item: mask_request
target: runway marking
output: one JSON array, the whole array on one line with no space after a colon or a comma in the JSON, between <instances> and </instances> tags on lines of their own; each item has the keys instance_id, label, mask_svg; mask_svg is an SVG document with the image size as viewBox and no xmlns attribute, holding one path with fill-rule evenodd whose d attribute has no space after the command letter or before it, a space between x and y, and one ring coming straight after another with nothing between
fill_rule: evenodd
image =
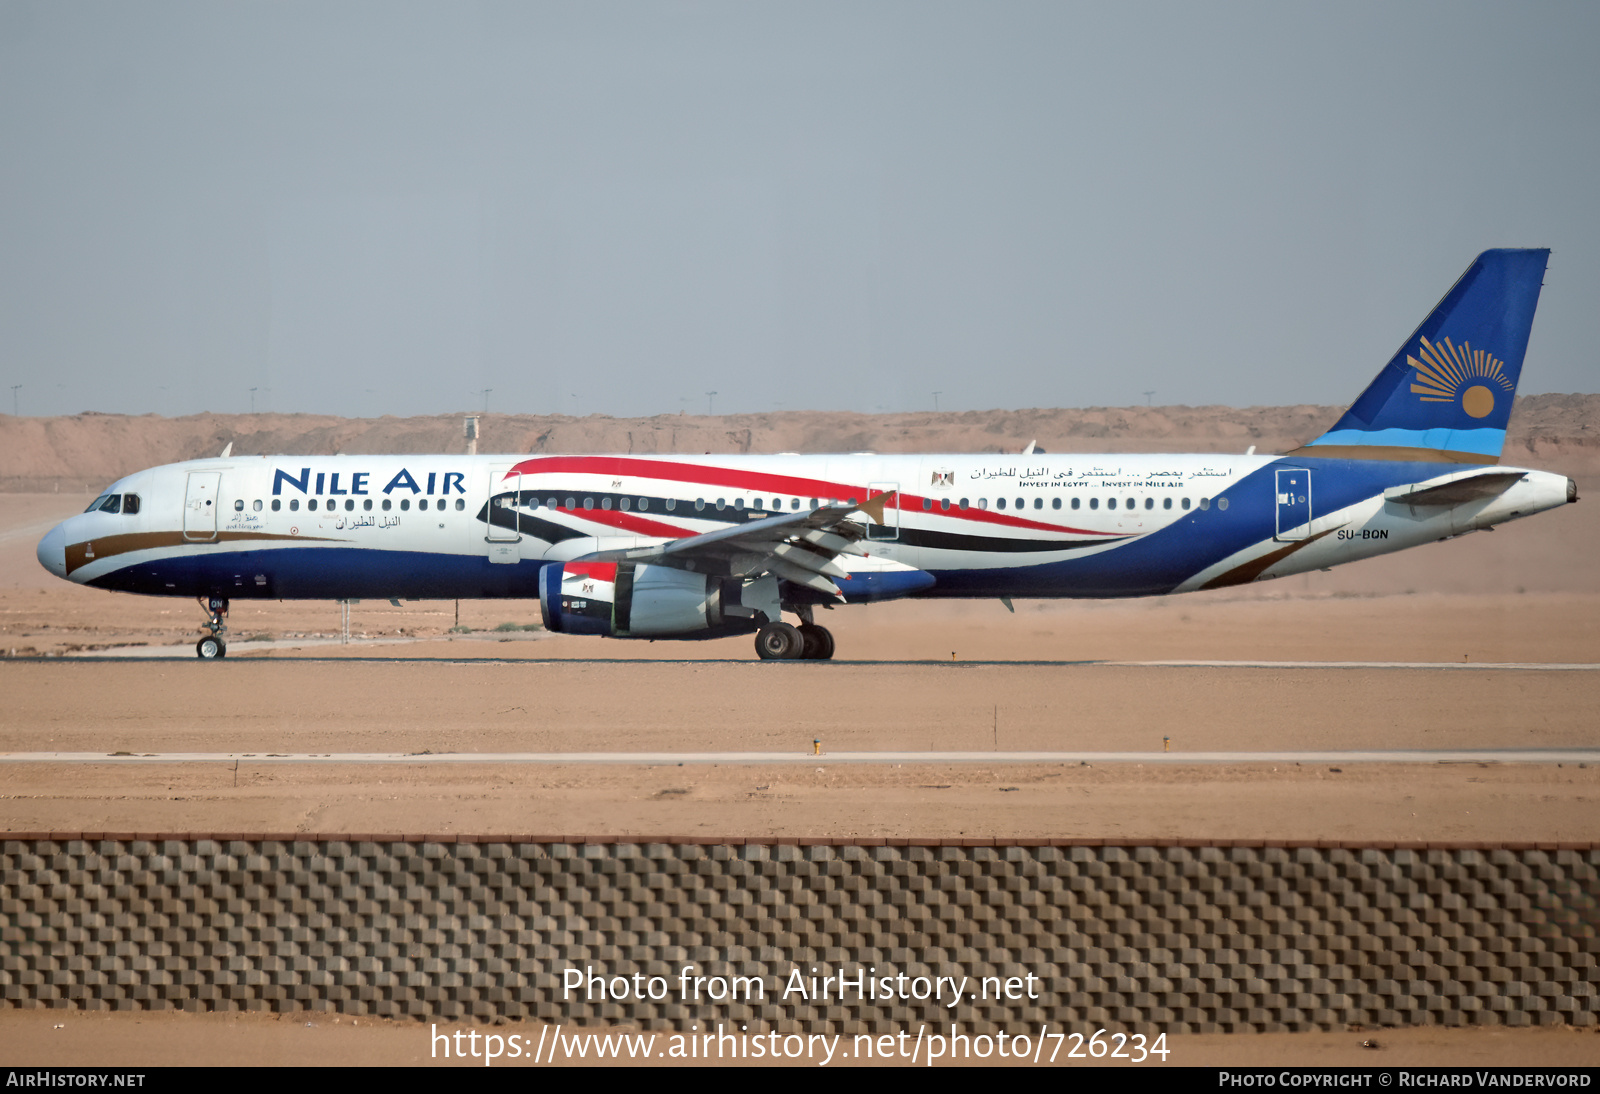
<instances>
[{"instance_id":1,"label":"runway marking","mask_svg":"<svg viewBox=\"0 0 1600 1094\"><path fill-rule=\"evenodd\" d=\"M1600 671L1600 663L1446 662L1334 661L1272 661L1250 660L1226 661L1168 660L1164 661L1099 661L1092 664L1109 667L1171 667L1226 668L1315 669L1400 669L1423 670L1491 670L1543 671Z\"/></svg>"},{"instance_id":2,"label":"runway marking","mask_svg":"<svg viewBox=\"0 0 1600 1094\"><path fill-rule=\"evenodd\" d=\"M977 667L1093 667L1312 670L1317 669L1551 671L1600 671L1600 663L1527 662L1284 661L1254 660L974 660L950 662L935 660L843 660L826 662L795 662L815 671L846 667L867 668L919 666L946 666L953 669ZM341 646L338 638L258 642L237 641L233 644L234 660L287 665L310 662L362 664L412 662L478 664L514 664L528 667L577 664L715 664L763 666L772 664L751 659L715 658L634 659L628 658L544 658L357 656L339 657L256 658L248 655L272 649L298 649ZM191 644L176 646L146 646L74 651L57 658L20 658L16 660L150 660L197 661ZM353 640L345 646L388 646L440 641L444 639L380 638ZM461 641L502 641L506 639L468 636ZM536 638L518 637L511 641L532 641Z\"/></svg>"},{"instance_id":3,"label":"runway marking","mask_svg":"<svg viewBox=\"0 0 1600 1094\"><path fill-rule=\"evenodd\" d=\"M156 753L19 752L0 753L0 763L131 764L242 763L261 764L524 764L563 765L612 764L646 766L731 765L927 764L931 763L1040 764L1149 764L1172 765L1376 763L1401 764L1600 763L1600 749L1489 749L1475 750L1314 751L1298 752L957 752L953 751L804 753L740 752L425 753L218 753L184 752Z\"/></svg>"}]
</instances>

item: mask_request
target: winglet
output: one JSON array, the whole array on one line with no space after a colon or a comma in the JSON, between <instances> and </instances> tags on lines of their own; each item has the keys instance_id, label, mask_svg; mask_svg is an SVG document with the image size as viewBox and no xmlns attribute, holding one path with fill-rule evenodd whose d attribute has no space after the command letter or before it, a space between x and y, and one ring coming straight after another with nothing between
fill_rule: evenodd
<instances>
[{"instance_id":1,"label":"winglet","mask_svg":"<svg viewBox=\"0 0 1600 1094\"><path fill-rule=\"evenodd\" d=\"M884 510L889 500L895 497L899 492L892 490L869 498L865 503L859 506L858 511L865 513L871 518L873 523L880 525L884 524Z\"/></svg>"}]
</instances>

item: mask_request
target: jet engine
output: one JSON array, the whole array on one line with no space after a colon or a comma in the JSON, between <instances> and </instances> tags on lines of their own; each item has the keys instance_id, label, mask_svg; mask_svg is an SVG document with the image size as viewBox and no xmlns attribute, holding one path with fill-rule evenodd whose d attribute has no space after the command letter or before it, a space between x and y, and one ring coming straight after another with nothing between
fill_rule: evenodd
<instances>
[{"instance_id":1,"label":"jet engine","mask_svg":"<svg viewBox=\"0 0 1600 1094\"><path fill-rule=\"evenodd\" d=\"M539 575L540 601L545 628L553 632L636 638L709 638L752 631L758 622L739 602L740 581L661 566L620 562L576 561L545 566Z\"/></svg>"}]
</instances>

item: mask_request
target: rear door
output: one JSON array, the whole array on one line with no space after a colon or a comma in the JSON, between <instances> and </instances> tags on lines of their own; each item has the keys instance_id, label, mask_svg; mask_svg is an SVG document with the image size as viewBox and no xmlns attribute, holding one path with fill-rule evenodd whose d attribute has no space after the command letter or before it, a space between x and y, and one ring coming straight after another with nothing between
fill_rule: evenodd
<instances>
[{"instance_id":1,"label":"rear door","mask_svg":"<svg viewBox=\"0 0 1600 1094\"><path fill-rule=\"evenodd\" d=\"M1285 542L1301 541L1307 538L1312 517L1311 486L1311 475L1309 469L1281 469L1276 471L1276 539Z\"/></svg>"},{"instance_id":2,"label":"rear door","mask_svg":"<svg viewBox=\"0 0 1600 1094\"><path fill-rule=\"evenodd\" d=\"M188 472L183 525L185 540L197 542L213 541L217 540L220 479L220 471Z\"/></svg>"}]
</instances>

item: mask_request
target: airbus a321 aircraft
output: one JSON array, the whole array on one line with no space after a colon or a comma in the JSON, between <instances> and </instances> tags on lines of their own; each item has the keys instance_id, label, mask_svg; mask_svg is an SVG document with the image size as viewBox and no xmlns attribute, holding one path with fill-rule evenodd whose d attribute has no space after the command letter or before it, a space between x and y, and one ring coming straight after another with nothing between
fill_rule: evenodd
<instances>
[{"instance_id":1,"label":"airbus a321 aircraft","mask_svg":"<svg viewBox=\"0 0 1600 1094\"><path fill-rule=\"evenodd\" d=\"M39 542L37 557L52 573L80 584L152 595L204 598L212 614L198 656L223 657L229 599L388 598L538 598L549 631L621 638L698 639L752 632L761 659L830 659L835 640L815 619L817 608L907 597L1133 597L1212 589L1316 570L1463 534L1576 501L1575 483L1566 476L1498 465L1549 251L1490 250L1480 255L1331 430L1286 455L920 455L241 457L194 460L130 474Z\"/></svg>"}]
</instances>

